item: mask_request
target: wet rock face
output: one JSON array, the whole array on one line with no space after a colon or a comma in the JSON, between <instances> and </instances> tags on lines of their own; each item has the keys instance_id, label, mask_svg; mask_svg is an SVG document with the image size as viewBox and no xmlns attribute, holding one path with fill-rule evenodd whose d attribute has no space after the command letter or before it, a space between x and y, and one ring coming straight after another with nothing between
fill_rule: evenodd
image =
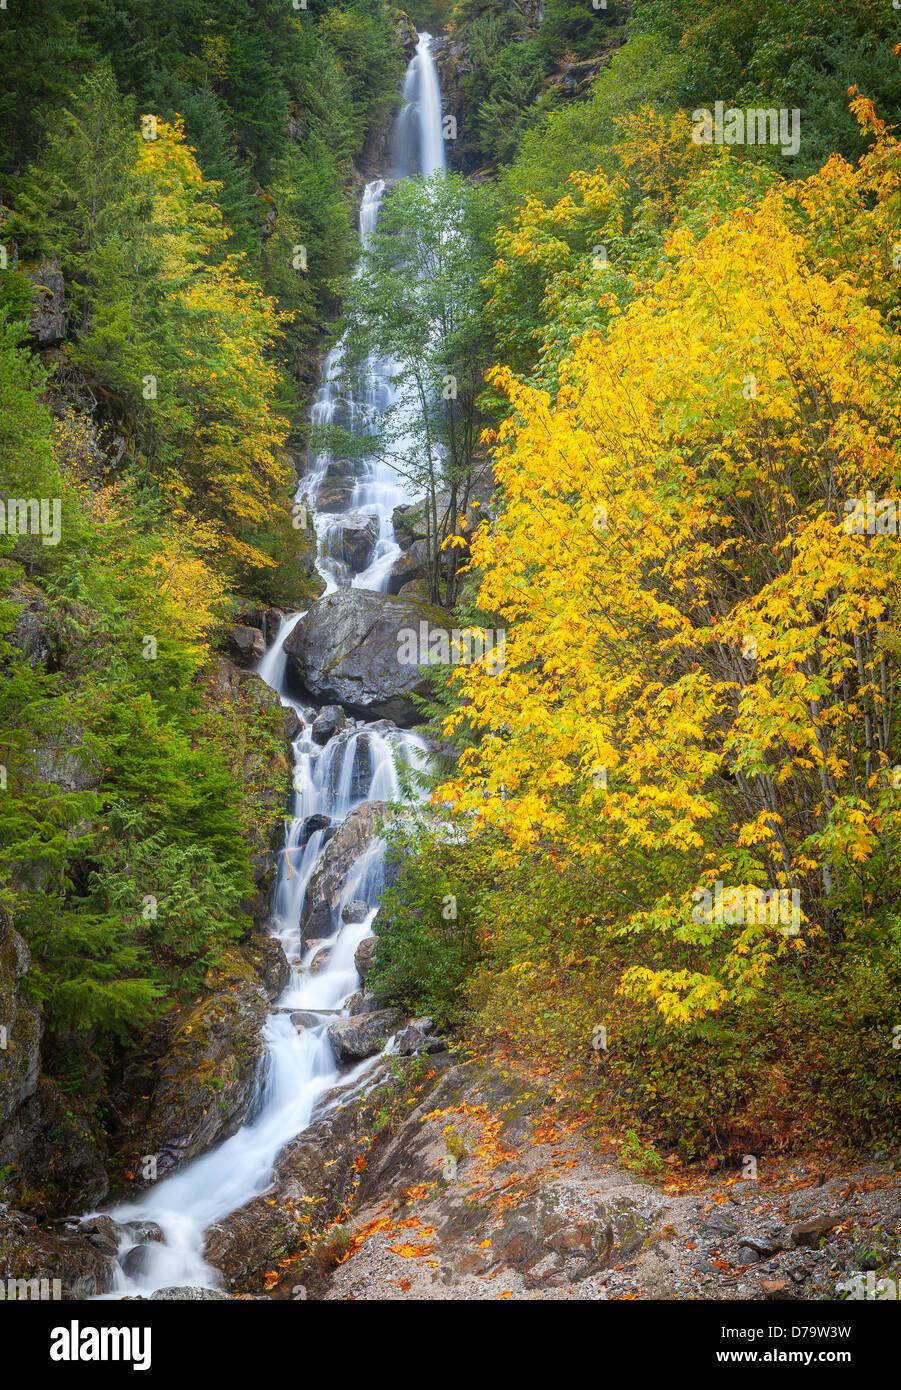
<instances>
[{"instance_id":1,"label":"wet rock face","mask_svg":"<svg viewBox=\"0 0 901 1390\"><path fill-rule=\"evenodd\" d=\"M541 1290L569 1290L635 1257L657 1230L665 1207L657 1193L622 1174L604 1175L595 1164L574 1174L563 1161L547 1092L491 1063L469 1062L445 1053L429 1058L425 1073L411 1062L408 1080L399 1083L387 1061L376 1061L360 1094L337 1090L324 1097L322 1113L277 1158L272 1188L209 1230L205 1255L237 1291L258 1292L275 1246L299 1254L274 1297L290 1298L292 1287L303 1283L314 1298L397 1298L399 1286L415 1298L477 1297L488 1292L514 1288L520 1298ZM304 1255L312 1236L349 1209L346 1228L359 1233L380 1225L336 1268L325 1270ZM420 1245L430 1260L409 1259L402 1252L410 1245ZM388 1108L390 1123L376 1123Z\"/></svg>"},{"instance_id":2,"label":"wet rock face","mask_svg":"<svg viewBox=\"0 0 901 1390\"><path fill-rule=\"evenodd\" d=\"M34 287L32 315L28 326L28 330L39 349L54 347L61 343L68 335L68 311L63 274L58 262L54 260L41 263L26 275Z\"/></svg>"},{"instance_id":3,"label":"wet rock face","mask_svg":"<svg viewBox=\"0 0 901 1390\"><path fill-rule=\"evenodd\" d=\"M156 1180L166 1176L183 1162L234 1133L243 1122L254 1094L259 1064L264 1051L261 1031L269 1009L269 1000L258 975L247 961L234 952L215 992L186 1013L155 1070L148 1118L139 1135L140 1150L135 1171L135 1184L142 1184L146 1175L140 1159L148 1155L156 1159Z\"/></svg>"},{"instance_id":4,"label":"wet rock face","mask_svg":"<svg viewBox=\"0 0 901 1390\"><path fill-rule=\"evenodd\" d=\"M383 802L367 802L353 810L325 847L307 890L301 916L301 936L305 944L318 937L327 937L337 928L341 894L347 878L360 856L376 835L377 822L386 810Z\"/></svg>"},{"instance_id":5,"label":"wet rock face","mask_svg":"<svg viewBox=\"0 0 901 1390\"><path fill-rule=\"evenodd\" d=\"M355 954L354 965L363 983L372 969L378 944L377 935L363 940L358 947Z\"/></svg>"},{"instance_id":6,"label":"wet rock face","mask_svg":"<svg viewBox=\"0 0 901 1390\"><path fill-rule=\"evenodd\" d=\"M367 1100L331 1107L283 1149L276 1159L272 1189L208 1228L203 1258L224 1274L234 1291L258 1292L262 1288L264 1271L272 1266L272 1251L292 1238L303 1237L307 1227L298 1218L314 1216L322 1227L335 1217L353 1196L359 1172L353 1166L360 1156L360 1138L370 1133L381 1101L377 1089L387 1075L387 1062L376 1061L366 1079L374 1089ZM341 1099L337 1089L323 1097L324 1102Z\"/></svg>"},{"instance_id":7,"label":"wet rock face","mask_svg":"<svg viewBox=\"0 0 901 1390\"><path fill-rule=\"evenodd\" d=\"M318 511L329 513L342 513L350 509L351 504L356 485L356 477L353 460L332 459L329 463L324 477L317 492L316 507ZM335 424L339 423L336 415Z\"/></svg>"},{"instance_id":8,"label":"wet rock face","mask_svg":"<svg viewBox=\"0 0 901 1390\"><path fill-rule=\"evenodd\" d=\"M281 943L276 937L266 937L252 943L249 951L262 981L263 987L270 1002L277 1000L287 987L291 976L291 969Z\"/></svg>"},{"instance_id":9,"label":"wet rock face","mask_svg":"<svg viewBox=\"0 0 901 1390\"><path fill-rule=\"evenodd\" d=\"M284 643L293 675L312 696L339 703L363 718L386 718L405 728L422 719L410 697L412 693L426 694L430 686L421 667L405 658L409 643L403 635L412 631L416 642L423 631L427 650L430 631L436 628L447 632L453 625L449 614L427 603L384 595L360 589L341 589L315 602Z\"/></svg>"},{"instance_id":10,"label":"wet rock face","mask_svg":"<svg viewBox=\"0 0 901 1390\"><path fill-rule=\"evenodd\" d=\"M409 1297L484 1298L488 1279L496 1280L495 1294L512 1290L515 1297L526 1298L538 1290L572 1290L636 1256L659 1226L665 1205L658 1194L621 1173L604 1176L597 1166L563 1165L548 1094L490 1062L462 1062L446 1055L429 1059L432 1082L381 1144L370 1147L361 1177L355 1227L363 1230L376 1212L403 1225L371 1236L330 1277L326 1298L360 1297L365 1284L370 1298L397 1297L395 1280L405 1278ZM408 1259L397 1252L398 1242L426 1245L429 1261Z\"/></svg>"},{"instance_id":11,"label":"wet rock face","mask_svg":"<svg viewBox=\"0 0 901 1390\"><path fill-rule=\"evenodd\" d=\"M373 775L371 742L368 733L353 730L339 732L335 747L330 750L331 757L328 773L328 785L333 798L340 797L342 785L354 802L368 796Z\"/></svg>"},{"instance_id":12,"label":"wet rock face","mask_svg":"<svg viewBox=\"0 0 901 1390\"><path fill-rule=\"evenodd\" d=\"M379 521L377 516L358 512L348 512L330 527L326 537L326 553L342 561L354 572L358 573L366 569L372 559L379 533Z\"/></svg>"},{"instance_id":13,"label":"wet rock face","mask_svg":"<svg viewBox=\"0 0 901 1390\"><path fill-rule=\"evenodd\" d=\"M404 1024L404 1015L401 1010L390 1008L362 1015L338 1019L328 1026L327 1035L339 1063L350 1063L363 1060L381 1050L385 1041Z\"/></svg>"},{"instance_id":14,"label":"wet rock face","mask_svg":"<svg viewBox=\"0 0 901 1390\"><path fill-rule=\"evenodd\" d=\"M311 729L311 736L314 742L319 745L324 745L337 733L344 729L347 724L347 718L343 709L340 705L326 705L321 710L313 722Z\"/></svg>"}]
</instances>

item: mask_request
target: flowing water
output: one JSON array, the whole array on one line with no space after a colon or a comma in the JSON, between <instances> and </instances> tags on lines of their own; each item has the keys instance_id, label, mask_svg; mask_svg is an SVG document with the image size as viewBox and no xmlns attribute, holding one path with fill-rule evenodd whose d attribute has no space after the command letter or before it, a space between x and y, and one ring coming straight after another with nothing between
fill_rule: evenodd
<instances>
[{"instance_id":1,"label":"flowing water","mask_svg":"<svg viewBox=\"0 0 901 1390\"><path fill-rule=\"evenodd\" d=\"M402 552L394 537L393 509L416 499L385 456L374 453L350 460L336 459L328 446L319 450L297 496L313 509L318 541L317 567L326 584L326 593L348 585L385 593L392 567ZM396 421L403 421L404 409L415 410L415 403L398 399L392 382L397 366L389 360L368 359L361 385L344 377L346 343L343 337L327 356L310 418L315 429L324 431L336 426L358 439L371 434L380 413L394 405ZM429 176L445 168L438 75L430 51L430 36L422 33L406 75L403 91L405 102L395 122L392 144L393 170L397 178L417 174ZM360 240L364 249L369 246L386 188L385 180L378 178L366 185L360 211ZM348 538L362 531L373 539L364 563L356 569L348 562ZM396 456L405 454L410 444L400 433L393 446Z\"/></svg>"},{"instance_id":2,"label":"flowing water","mask_svg":"<svg viewBox=\"0 0 901 1390\"><path fill-rule=\"evenodd\" d=\"M354 719L321 748L310 736L315 710L298 704L289 691L284 641L303 614L293 614L285 621L257 672L302 721L294 744L293 798L273 901L270 930L281 941L292 967L290 982L265 1022L266 1057L248 1119L233 1136L146 1191L140 1199L108 1213L123 1228L114 1283L106 1298L149 1294L159 1288L184 1285L219 1286L221 1276L203 1260L205 1230L268 1188L278 1152L309 1124L327 1092L337 1084L351 1086L375 1064L376 1057L342 1072L336 1063L325 1029L360 983L354 964L356 948L371 932L384 882L384 843L371 840L349 872L332 920L325 968L311 973L310 966L322 943L301 945L300 921L305 894L329 834L361 803L399 798L402 768L421 769L426 759L425 745L418 736L382 720L367 725ZM344 467L345 502L375 540L363 566L350 564L339 538L348 513L318 507L316 497L336 462L325 449L316 455L297 493L311 504L319 542L318 565L328 592L347 584L383 592L400 549L393 536L392 509L410 499L391 465L365 456ZM422 35L407 72L393 143L395 176L429 173L444 167L440 93L428 35ZM391 363L370 362L364 388L355 394L341 379L345 345L340 341L327 357L311 415L314 426L339 423L361 435L370 431L376 414L392 402ZM364 248L376 225L385 182L377 178L365 188L360 214L360 237ZM136 1223L156 1222L165 1239L143 1243ZM319 1016L316 1025L297 1030L291 1020L292 1009Z\"/></svg>"}]
</instances>

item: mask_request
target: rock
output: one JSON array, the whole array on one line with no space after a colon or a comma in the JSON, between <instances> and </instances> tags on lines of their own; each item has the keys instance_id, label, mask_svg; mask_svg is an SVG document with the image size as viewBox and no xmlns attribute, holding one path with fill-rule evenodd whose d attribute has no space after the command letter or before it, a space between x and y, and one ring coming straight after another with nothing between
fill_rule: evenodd
<instances>
[{"instance_id":1,"label":"rock","mask_svg":"<svg viewBox=\"0 0 901 1390\"><path fill-rule=\"evenodd\" d=\"M16 1112L34 1093L37 1087L40 1067L41 1006L21 993L20 983L28 971L31 959L26 942L11 926L5 914L0 909L0 1017L3 1029L0 1039L4 1044L0 1051L0 1155L4 1154L3 1132Z\"/></svg>"},{"instance_id":2,"label":"rock","mask_svg":"<svg viewBox=\"0 0 901 1390\"><path fill-rule=\"evenodd\" d=\"M9 591L9 600L20 608L13 630L6 635L10 644L24 654L31 669L52 664L54 655L54 643L48 607L42 591L35 586L22 582L13 586Z\"/></svg>"},{"instance_id":3,"label":"rock","mask_svg":"<svg viewBox=\"0 0 901 1390\"><path fill-rule=\"evenodd\" d=\"M348 512L329 525L324 534L324 547L326 554L342 561L354 572L358 573L366 569L371 561L379 535L379 520L377 516L358 512Z\"/></svg>"},{"instance_id":4,"label":"rock","mask_svg":"<svg viewBox=\"0 0 901 1390\"><path fill-rule=\"evenodd\" d=\"M347 727L347 717L341 705L326 705L320 712L312 724L311 735L314 742L321 745L326 743L337 733Z\"/></svg>"},{"instance_id":5,"label":"rock","mask_svg":"<svg viewBox=\"0 0 901 1390\"><path fill-rule=\"evenodd\" d=\"M138 1137L139 1154L156 1156L157 1178L161 1178L217 1140L225 1139L241 1127L254 1094L258 1065L264 1051L261 1029L269 1010L269 1001L252 963L234 950L218 974L216 991L182 1015L177 1031L156 1067L147 1123ZM141 1165L135 1167L135 1181L143 1179Z\"/></svg>"},{"instance_id":6,"label":"rock","mask_svg":"<svg viewBox=\"0 0 901 1390\"><path fill-rule=\"evenodd\" d=\"M229 650L234 660L244 667L255 666L266 653L266 645L263 633L259 628L236 624L229 630Z\"/></svg>"},{"instance_id":7,"label":"rock","mask_svg":"<svg viewBox=\"0 0 901 1390\"><path fill-rule=\"evenodd\" d=\"M302 829L304 837L308 839L311 834L318 830L327 828L331 824L329 816L321 813L317 813L305 819Z\"/></svg>"},{"instance_id":8,"label":"rock","mask_svg":"<svg viewBox=\"0 0 901 1390\"><path fill-rule=\"evenodd\" d=\"M374 964L375 955L378 943L378 939L375 935L364 939L358 946L354 958L354 966L364 983Z\"/></svg>"},{"instance_id":9,"label":"rock","mask_svg":"<svg viewBox=\"0 0 901 1390\"><path fill-rule=\"evenodd\" d=\"M117 1255L121 1240L121 1234L120 1230L109 1216L101 1214L81 1224L81 1229L89 1243L104 1254L113 1257Z\"/></svg>"},{"instance_id":10,"label":"rock","mask_svg":"<svg viewBox=\"0 0 901 1390\"><path fill-rule=\"evenodd\" d=\"M421 580L427 573L429 561L428 545L425 540L415 540L394 563L388 573L387 592L391 595L399 595L407 584Z\"/></svg>"},{"instance_id":11,"label":"rock","mask_svg":"<svg viewBox=\"0 0 901 1390\"><path fill-rule=\"evenodd\" d=\"M352 800L359 800L368 796L373 776L371 742L368 732L352 729L338 735L328 771L328 784L333 796L349 794ZM351 762L349 785L345 771L348 758Z\"/></svg>"},{"instance_id":12,"label":"rock","mask_svg":"<svg viewBox=\"0 0 901 1390\"><path fill-rule=\"evenodd\" d=\"M780 1241L764 1237L752 1236L743 1236L738 1242L739 1256L743 1263L751 1263L755 1261L762 1261L777 1253L784 1248Z\"/></svg>"},{"instance_id":13,"label":"rock","mask_svg":"<svg viewBox=\"0 0 901 1390\"><path fill-rule=\"evenodd\" d=\"M372 1013L351 1018L337 1019L327 1027L327 1035L339 1063L346 1063L363 1060L379 1051L382 1045L405 1021L401 1009L389 1008Z\"/></svg>"},{"instance_id":14,"label":"rock","mask_svg":"<svg viewBox=\"0 0 901 1390\"><path fill-rule=\"evenodd\" d=\"M109 1180L105 1169L106 1137L91 1108L82 1111L77 1098L64 1093L54 1080L42 1075L33 1093L4 1124L0 1144L0 1167L14 1165L9 1181L11 1189L39 1217L59 1216L76 1211L95 1208L109 1191Z\"/></svg>"},{"instance_id":15,"label":"rock","mask_svg":"<svg viewBox=\"0 0 901 1390\"><path fill-rule=\"evenodd\" d=\"M360 924L364 921L370 910L369 906L364 900L352 900L343 907L341 913L341 921L346 924Z\"/></svg>"},{"instance_id":16,"label":"rock","mask_svg":"<svg viewBox=\"0 0 901 1390\"><path fill-rule=\"evenodd\" d=\"M347 999L345 1006L350 1017L379 1011L385 1007L385 1002L376 995L361 990L356 992Z\"/></svg>"},{"instance_id":17,"label":"rock","mask_svg":"<svg viewBox=\"0 0 901 1390\"><path fill-rule=\"evenodd\" d=\"M22 1279L44 1281L60 1280L62 1298L66 1300L90 1298L107 1291L111 1285L116 1261L92 1243L79 1224L71 1223L64 1228L36 1226L33 1219L23 1223L16 1213L7 1211L0 1205L0 1283L5 1289L8 1279Z\"/></svg>"},{"instance_id":18,"label":"rock","mask_svg":"<svg viewBox=\"0 0 901 1390\"><path fill-rule=\"evenodd\" d=\"M311 962L309 968L309 973L314 976L323 973L330 963L333 953L333 947L329 946L322 946L318 951Z\"/></svg>"},{"instance_id":19,"label":"rock","mask_svg":"<svg viewBox=\"0 0 901 1390\"><path fill-rule=\"evenodd\" d=\"M792 1220L797 1221L804 1217L815 1215L817 1208L827 1204L830 1197L840 1191L842 1184L834 1179L818 1187L812 1187L801 1190L792 1197L789 1203L788 1212L789 1216Z\"/></svg>"},{"instance_id":20,"label":"rock","mask_svg":"<svg viewBox=\"0 0 901 1390\"><path fill-rule=\"evenodd\" d=\"M338 916L345 882L361 854L375 837L377 820L385 813L384 802L365 802L351 812L326 845L307 889L301 914L301 933L304 944L308 946L311 939L330 936L339 927Z\"/></svg>"},{"instance_id":21,"label":"rock","mask_svg":"<svg viewBox=\"0 0 901 1390\"><path fill-rule=\"evenodd\" d=\"M27 328L34 339L39 350L54 347L64 341L68 333L68 307L66 298L64 278L58 260L43 261L31 271L26 273L34 288L32 298L34 308Z\"/></svg>"},{"instance_id":22,"label":"rock","mask_svg":"<svg viewBox=\"0 0 901 1390\"><path fill-rule=\"evenodd\" d=\"M416 1053L446 1050L446 1043L441 1039L430 1036L434 1021L430 1018L412 1019L407 1027L401 1030L396 1037L397 1050L402 1055L415 1055Z\"/></svg>"},{"instance_id":23,"label":"rock","mask_svg":"<svg viewBox=\"0 0 901 1390\"><path fill-rule=\"evenodd\" d=\"M738 1234L739 1226L738 1220L730 1215L722 1212L717 1212L701 1222L698 1229L703 1236L719 1240L728 1239Z\"/></svg>"},{"instance_id":24,"label":"rock","mask_svg":"<svg viewBox=\"0 0 901 1390\"><path fill-rule=\"evenodd\" d=\"M765 1280L761 1282L761 1290L767 1299L776 1299L785 1298L790 1296L790 1288L789 1281L785 1279L777 1279L775 1280Z\"/></svg>"},{"instance_id":25,"label":"rock","mask_svg":"<svg viewBox=\"0 0 901 1390\"><path fill-rule=\"evenodd\" d=\"M322 1021L320 1017L315 1013L306 1011L297 1011L290 1014L290 1018L293 1025L299 1032L318 1026Z\"/></svg>"},{"instance_id":26,"label":"rock","mask_svg":"<svg viewBox=\"0 0 901 1390\"><path fill-rule=\"evenodd\" d=\"M195 1286L173 1286L154 1291L150 1296L152 1301L231 1301L231 1295L219 1290Z\"/></svg>"},{"instance_id":27,"label":"rock","mask_svg":"<svg viewBox=\"0 0 901 1390\"><path fill-rule=\"evenodd\" d=\"M436 630L448 635L452 619L442 610L425 603L357 589L341 589L317 600L283 643L293 675L313 696L340 703L363 718L387 718L402 726L410 726L423 718L410 698L412 694L426 694L431 687L421 667L409 658L410 649L427 661L430 636Z\"/></svg>"},{"instance_id":28,"label":"rock","mask_svg":"<svg viewBox=\"0 0 901 1390\"><path fill-rule=\"evenodd\" d=\"M317 493L316 508L319 512L334 513L342 513L350 508L356 485L356 479L353 460L333 459L329 462L325 475Z\"/></svg>"},{"instance_id":29,"label":"rock","mask_svg":"<svg viewBox=\"0 0 901 1390\"><path fill-rule=\"evenodd\" d=\"M276 937L268 937L254 943L249 952L256 965L262 981L263 987L270 1002L274 1002L284 992L291 978L291 969L281 943Z\"/></svg>"},{"instance_id":30,"label":"rock","mask_svg":"<svg viewBox=\"0 0 901 1390\"><path fill-rule=\"evenodd\" d=\"M148 1272L149 1262L152 1251L152 1245L145 1243L141 1243L130 1248L120 1260L120 1264L123 1271L128 1277L133 1278L139 1277Z\"/></svg>"},{"instance_id":31,"label":"rock","mask_svg":"<svg viewBox=\"0 0 901 1390\"><path fill-rule=\"evenodd\" d=\"M794 1227L791 1233L792 1244L797 1247L817 1247L821 1239L842 1222L842 1217L825 1215L813 1218Z\"/></svg>"},{"instance_id":32,"label":"rock","mask_svg":"<svg viewBox=\"0 0 901 1390\"><path fill-rule=\"evenodd\" d=\"M285 615L282 609L261 605L249 605L233 612L233 622L261 631L267 649L273 644Z\"/></svg>"},{"instance_id":33,"label":"rock","mask_svg":"<svg viewBox=\"0 0 901 1390\"><path fill-rule=\"evenodd\" d=\"M84 731L80 723L68 722L59 725L52 733L44 734L42 742L35 752L35 773L43 780L49 782L67 792L94 790L99 787L102 775L101 768L90 753L83 747Z\"/></svg>"},{"instance_id":34,"label":"rock","mask_svg":"<svg viewBox=\"0 0 901 1390\"><path fill-rule=\"evenodd\" d=\"M122 1223L122 1229L128 1233L135 1241L143 1243L158 1243L164 1241L164 1234L161 1228L154 1222L147 1220Z\"/></svg>"},{"instance_id":35,"label":"rock","mask_svg":"<svg viewBox=\"0 0 901 1390\"><path fill-rule=\"evenodd\" d=\"M409 550L418 542L426 542L431 533L431 527L427 499L423 498L410 504L401 505L393 510L393 524L398 544L405 550ZM480 479L478 488L479 496L472 497L468 505L463 530L471 535L486 517L486 503L493 486L493 477L487 475ZM451 509L451 497L449 493L440 493L436 499L439 538L443 542L450 530L456 530L457 520ZM420 561L424 551L419 551Z\"/></svg>"}]
</instances>

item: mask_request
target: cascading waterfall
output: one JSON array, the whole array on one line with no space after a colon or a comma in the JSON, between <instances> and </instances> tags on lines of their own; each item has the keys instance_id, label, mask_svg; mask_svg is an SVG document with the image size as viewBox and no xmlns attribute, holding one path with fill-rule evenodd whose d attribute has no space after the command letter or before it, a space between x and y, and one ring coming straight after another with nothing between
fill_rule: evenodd
<instances>
[{"instance_id":1,"label":"cascading waterfall","mask_svg":"<svg viewBox=\"0 0 901 1390\"><path fill-rule=\"evenodd\" d=\"M392 144L395 169L399 178L414 172L427 177L446 167L442 122L440 85L436 68L431 52L431 37L426 33L420 33L415 54L407 70L403 90L405 105L397 118Z\"/></svg>"},{"instance_id":2,"label":"cascading waterfall","mask_svg":"<svg viewBox=\"0 0 901 1390\"><path fill-rule=\"evenodd\" d=\"M307 500L315 514L319 554L316 565L328 591L349 586L386 592L392 567L402 552L394 535L393 510L415 499L389 461L376 454L355 460L352 469L326 447L318 452L298 492L298 501ZM402 178L417 174L431 175L446 168L441 119L441 98L437 70L430 51L431 37L423 32L406 74L403 92L405 103L396 120L392 152L396 177ZM402 419L405 406L392 385L395 363L371 359L367 362L362 387L346 381L343 374L346 345L343 337L328 354L311 416L313 426L323 430L336 426L361 439L372 432L378 413L395 404ZM356 574L347 562L345 536L349 525L357 526L374 517L376 525L374 543L365 564ZM378 178L365 187L360 214L360 240L364 249L368 246L377 222L386 183ZM398 455L406 452L408 442L401 437L395 442Z\"/></svg>"},{"instance_id":3,"label":"cascading waterfall","mask_svg":"<svg viewBox=\"0 0 901 1390\"><path fill-rule=\"evenodd\" d=\"M310 735L316 711L298 704L288 690L284 641L303 614L287 617L257 672L300 717L300 730L294 741L293 796L269 929L279 938L292 965L291 980L265 1023L266 1060L250 1117L234 1135L145 1192L140 1199L109 1212L123 1230L114 1282L105 1298L144 1295L164 1287L193 1285L217 1287L222 1279L203 1257L205 1230L268 1188L278 1152L308 1125L326 1093L337 1084L350 1086L376 1062L376 1057L340 1073L325 1028L360 983L354 964L355 949L371 932L384 882L384 843L372 840L356 861L343 886L326 949L320 941L302 947L300 924L305 895L329 832L363 802L397 799L401 792L399 768L421 769L427 757L420 737L382 720L367 724L354 719L321 748ZM391 566L399 553L391 520L394 507L410 499L391 465L363 457L343 483L352 511L378 519L378 540L364 569L356 573L330 543L341 513L316 502L336 463L325 450L315 457L297 495L311 500L319 542L319 568L329 592L347 584L383 591ZM440 96L428 35L421 35L403 87L406 103L398 117L396 149L415 131L419 159L409 158L399 173L432 172L444 166ZM345 388L341 378L345 344L340 341L327 357L311 417L314 425L342 424L358 434L370 431L374 414L391 402L391 364L371 363L361 399ZM360 237L364 247L375 228L385 183L379 178L367 185L360 210ZM315 1016L316 1023L298 1030L290 1016L296 1009ZM144 1241L140 1223L159 1225L165 1239ZM330 951L322 970L309 969L322 949Z\"/></svg>"}]
</instances>

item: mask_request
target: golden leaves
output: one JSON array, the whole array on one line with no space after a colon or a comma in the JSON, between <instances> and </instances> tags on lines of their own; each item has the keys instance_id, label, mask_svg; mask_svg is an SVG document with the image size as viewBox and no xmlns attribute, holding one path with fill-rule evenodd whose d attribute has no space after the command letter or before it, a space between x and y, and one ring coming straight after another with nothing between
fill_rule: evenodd
<instances>
[{"instance_id":1,"label":"golden leaves","mask_svg":"<svg viewBox=\"0 0 901 1390\"><path fill-rule=\"evenodd\" d=\"M897 594L901 570L896 539L846 533L841 502L900 476L897 346L879 307L890 291L868 253L884 255L901 180L899 148L862 97L852 109L878 142L855 170L837 160L798 188L778 183L755 204L736 208L701 234L687 224L672 231L661 272L605 330L579 335L560 370L561 390L555 401L499 365L489 381L510 400L510 415L498 430L494 457L503 511L472 539L472 569L482 575L478 605L508 623L503 671L461 666L453 676L462 704L448 719L448 732L467 718L484 736L461 760L457 778L440 792L466 826L503 832L497 859L553 845L621 894L611 927L693 947L693 967L632 966L622 977L626 994L653 1001L668 1022L684 1023L760 989L775 958L804 945L768 925L694 921L690 903L706 850L722 851L727 880L804 892L807 931L814 932L829 877L867 862L887 824L901 830L901 811L871 779L889 763L890 675L898 661ZM504 235L494 285L537 263L554 274L564 236L593 200L604 207L610 187L583 174L553 210L528 199L513 232ZM666 124L646 113L630 125L632 165L651 181L665 158ZM626 864L653 864L656 855L668 866L659 883L649 869L648 902L634 904ZM845 237L868 254L860 266L842 249Z\"/></svg>"}]
</instances>

